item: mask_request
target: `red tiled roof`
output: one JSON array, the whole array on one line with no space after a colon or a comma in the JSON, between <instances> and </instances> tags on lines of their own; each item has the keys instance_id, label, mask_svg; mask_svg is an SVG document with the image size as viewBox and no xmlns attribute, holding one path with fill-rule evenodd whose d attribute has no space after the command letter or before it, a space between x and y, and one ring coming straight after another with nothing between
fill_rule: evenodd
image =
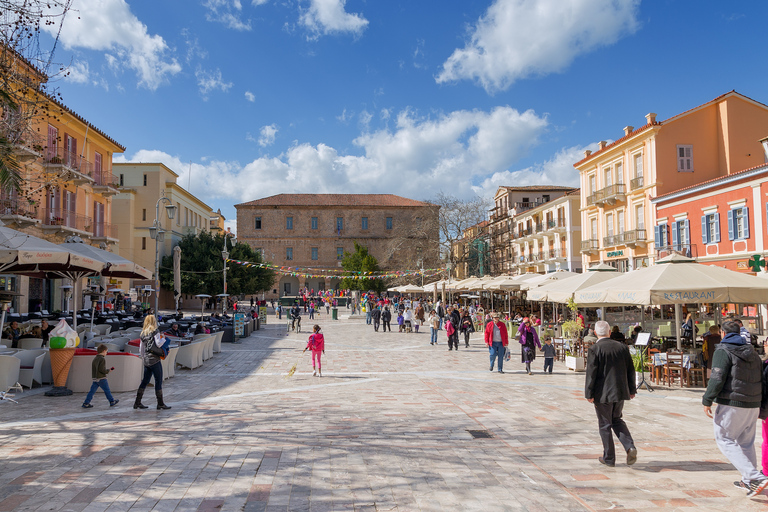
<instances>
[{"instance_id":1,"label":"red tiled roof","mask_svg":"<svg viewBox=\"0 0 768 512\"><path fill-rule=\"evenodd\" d=\"M768 172L768 164L764 163L740 171L694 184L682 188L653 198L654 201L659 201L666 197L678 194L687 190L695 189L710 184L714 184L719 181L737 180L742 175L758 169L763 168Z\"/></svg>"},{"instance_id":2,"label":"red tiled roof","mask_svg":"<svg viewBox=\"0 0 768 512\"><path fill-rule=\"evenodd\" d=\"M391 194L279 194L248 202L235 205L235 208L249 206L365 206L388 207L416 207L435 206L428 203L414 200Z\"/></svg>"},{"instance_id":3,"label":"red tiled roof","mask_svg":"<svg viewBox=\"0 0 768 512\"><path fill-rule=\"evenodd\" d=\"M580 188L576 188L570 191L565 194L566 196L573 195L580 195Z\"/></svg>"},{"instance_id":4,"label":"red tiled roof","mask_svg":"<svg viewBox=\"0 0 768 512\"><path fill-rule=\"evenodd\" d=\"M93 125L80 115L75 112L69 107L65 105L50 94L40 91L45 97L77 119L94 131L104 137L104 138L118 147L124 152L125 151L125 147L101 130Z\"/></svg>"}]
</instances>

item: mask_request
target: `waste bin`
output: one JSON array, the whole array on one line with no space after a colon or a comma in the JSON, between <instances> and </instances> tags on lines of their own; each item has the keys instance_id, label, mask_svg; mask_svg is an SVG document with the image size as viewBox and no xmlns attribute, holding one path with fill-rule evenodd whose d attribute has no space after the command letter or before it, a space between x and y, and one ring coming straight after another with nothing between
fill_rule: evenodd
<instances>
[{"instance_id":1,"label":"waste bin","mask_svg":"<svg viewBox=\"0 0 768 512\"><path fill-rule=\"evenodd\" d=\"M336 308L332 308L332 320L338 320L338 309Z\"/></svg>"}]
</instances>

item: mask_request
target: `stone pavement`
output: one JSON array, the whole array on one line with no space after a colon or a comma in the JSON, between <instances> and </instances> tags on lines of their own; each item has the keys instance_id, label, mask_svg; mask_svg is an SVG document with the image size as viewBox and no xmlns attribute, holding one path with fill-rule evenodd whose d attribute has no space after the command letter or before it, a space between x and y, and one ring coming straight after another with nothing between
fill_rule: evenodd
<instances>
[{"instance_id":1,"label":"stone pavement","mask_svg":"<svg viewBox=\"0 0 768 512\"><path fill-rule=\"evenodd\" d=\"M700 402L701 390L658 389L653 393L643 392L625 407L625 415L640 452L637 465L607 468L596 461L601 449L593 407L583 399L583 375L570 372L557 362L553 376L540 374L544 359L537 359L533 377L523 373L517 349L502 374L488 372L488 354L479 334L473 335L471 348L448 352L443 331L438 346L429 346L429 334L376 333L361 320L321 321L326 338L323 378L312 377L310 352L300 355L309 333L286 335L284 323L270 323L240 344L223 344L223 351L194 371L181 370L164 384L170 411L157 411L151 387L145 397L149 410L132 410L133 393L116 394L121 404L111 409L99 390L89 411L80 408L84 394L61 398L46 397L37 389L18 394L19 404L0 403L0 511L225 511L342 510L449 511L684 510L743 511L768 510L768 494L749 499L731 483L739 477L714 444L711 421L704 416ZM487 431L492 438L474 438L469 431ZM296 362L300 369L290 378L285 374Z\"/></svg>"}]
</instances>

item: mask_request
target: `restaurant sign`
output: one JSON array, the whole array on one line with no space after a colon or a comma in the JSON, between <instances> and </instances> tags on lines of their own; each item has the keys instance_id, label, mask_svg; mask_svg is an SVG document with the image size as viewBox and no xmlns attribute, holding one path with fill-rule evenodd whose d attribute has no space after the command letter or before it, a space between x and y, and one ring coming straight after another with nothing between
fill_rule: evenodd
<instances>
[{"instance_id":1,"label":"restaurant sign","mask_svg":"<svg viewBox=\"0 0 768 512\"><path fill-rule=\"evenodd\" d=\"M623 250L619 250L617 251L613 251L607 252L606 256L609 257L614 257L623 256Z\"/></svg>"}]
</instances>

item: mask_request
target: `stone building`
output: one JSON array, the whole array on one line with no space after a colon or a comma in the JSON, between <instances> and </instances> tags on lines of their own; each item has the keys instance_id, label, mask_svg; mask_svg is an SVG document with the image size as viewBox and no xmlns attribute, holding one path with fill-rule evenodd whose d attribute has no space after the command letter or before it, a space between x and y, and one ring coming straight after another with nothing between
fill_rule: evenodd
<instances>
[{"instance_id":1,"label":"stone building","mask_svg":"<svg viewBox=\"0 0 768 512\"><path fill-rule=\"evenodd\" d=\"M316 275L323 275L330 270L339 270L345 252L354 252L354 241L366 247L382 269L415 269L423 262L424 268L439 267L438 226L438 206L390 194L279 194L236 205L239 241L246 242L268 262L285 267L306 267L317 270ZM339 280L331 277L298 277L278 272L274 285L267 298L296 294L298 289L306 287L315 291L336 288Z\"/></svg>"}]
</instances>

